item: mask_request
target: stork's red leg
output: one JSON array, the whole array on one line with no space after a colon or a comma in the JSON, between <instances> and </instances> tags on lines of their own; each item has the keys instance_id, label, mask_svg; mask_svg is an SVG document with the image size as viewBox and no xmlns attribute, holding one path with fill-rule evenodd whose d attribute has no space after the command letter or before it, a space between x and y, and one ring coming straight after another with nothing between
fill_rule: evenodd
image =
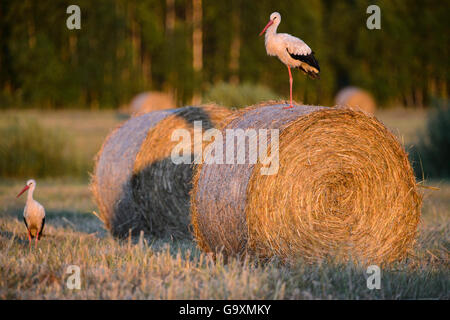
<instances>
[{"instance_id":1,"label":"stork's red leg","mask_svg":"<svg viewBox=\"0 0 450 320\"><path fill-rule=\"evenodd\" d=\"M286 66L288 67L289 75L290 91L290 103L289 107L284 107L284 109L288 109L293 108L292 97L292 90L293 80L291 72L290 66Z\"/></svg>"}]
</instances>

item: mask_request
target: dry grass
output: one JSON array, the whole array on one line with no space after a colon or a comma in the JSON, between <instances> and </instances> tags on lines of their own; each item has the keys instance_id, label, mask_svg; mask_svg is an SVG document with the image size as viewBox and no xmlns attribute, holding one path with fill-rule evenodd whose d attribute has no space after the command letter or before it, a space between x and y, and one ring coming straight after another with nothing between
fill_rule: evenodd
<instances>
[{"instance_id":1,"label":"dry grass","mask_svg":"<svg viewBox=\"0 0 450 320\"><path fill-rule=\"evenodd\" d=\"M279 161L281 167L276 175L261 175L262 163L252 164L204 164L199 167L193 191L193 226L200 245L206 252L214 252L222 248L227 255L240 255L249 252L268 259L274 255L284 260L291 261L299 258L314 261L330 258L342 261L358 261L367 265L389 263L403 259L412 247L420 215L421 197L417 190L414 176L406 154L391 133L376 119L363 113L341 108L324 108L309 106L297 106L289 110L282 110L281 104L265 104L243 110L240 115L232 118L223 130L234 129L263 128L280 129Z\"/></svg>"},{"instance_id":2,"label":"dry grass","mask_svg":"<svg viewBox=\"0 0 450 320\"><path fill-rule=\"evenodd\" d=\"M299 261L291 267L282 266L275 259L260 266L252 260L240 261L232 258L225 265L220 258L214 262L210 256L199 251L192 241L133 241L115 241L102 229L102 225L89 211L96 207L89 199L87 185L74 185L69 181L37 181L36 198L44 204L49 212L45 232L37 250L29 251L24 224L17 218L21 213L24 199L15 200L14 196L22 185L23 181L9 181L0 185L0 299L418 299L449 299L450 279L448 273L449 262L450 210L450 184L440 184L441 191L426 191L423 220L419 228L419 245L415 252L416 258L382 271L381 290L367 290L365 269L349 264L332 264L308 265ZM68 265L79 265L81 272L81 290L70 290L65 286L69 276L66 272Z\"/></svg>"}]
</instances>

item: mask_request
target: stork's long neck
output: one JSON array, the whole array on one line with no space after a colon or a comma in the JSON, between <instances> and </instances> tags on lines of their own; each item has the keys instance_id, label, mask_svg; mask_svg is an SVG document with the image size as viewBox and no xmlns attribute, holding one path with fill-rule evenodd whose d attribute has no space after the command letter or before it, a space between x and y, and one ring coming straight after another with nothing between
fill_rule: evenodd
<instances>
[{"instance_id":1,"label":"stork's long neck","mask_svg":"<svg viewBox=\"0 0 450 320\"><path fill-rule=\"evenodd\" d=\"M277 34L277 31L279 23L275 22L275 23L271 25L271 26L267 28L265 36L267 40L268 36L269 37L273 36Z\"/></svg>"},{"instance_id":2,"label":"stork's long neck","mask_svg":"<svg viewBox=\"0 0 450 320\"><path fill-rule=\"evenodd\" d=\"M31 202L35 199L33 199L33 195L35 187L34 184L29 190L27 194L27 202Z\"/></svg>"},{"instance_id":3,"label":"stork's long neck","mask_svg":"<svg viewBox=\"0 0 450 320\"><path fill-rule=\"evenodd\" d=\"M277 34L277 29L279 25L279 22L277 22L273 24L266 30L265 35L265 43L266 41L266 44L269 39Z\"/></svg>"}]
</instances>

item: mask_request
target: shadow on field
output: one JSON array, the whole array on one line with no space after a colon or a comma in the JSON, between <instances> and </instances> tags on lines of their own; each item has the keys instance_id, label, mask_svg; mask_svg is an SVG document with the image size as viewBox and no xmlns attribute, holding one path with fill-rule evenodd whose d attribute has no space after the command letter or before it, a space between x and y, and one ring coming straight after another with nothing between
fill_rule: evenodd
<instances>
[{"instance_id":1,"label":"shadow on field","mask_svg":"<svg viewBox=\"0 0 450 320\"><path fill-rule=\"evenodd\" d=\"M26 235L25 226L23 234L16 234L12 232L0 229L0 238L5 238L10 241L13 239L14 239L14 241L20 245L28 245L28 240Z\"/></svg>"},{"instance_id":2,"label":"shadow on field","mask_svg":"<svg viewBox=\"0 0 450 320\"><path fill-rule=\"evenodd\" d=\"M75 212L64 210L51 210L46 212L46 223L55 227L59 227L72 229L73 231L87 233L89 234L96 233L102 238L106 233L103 227L103 223L96 218L92 213L86 212Z\"/></svg>"}]
</instances>

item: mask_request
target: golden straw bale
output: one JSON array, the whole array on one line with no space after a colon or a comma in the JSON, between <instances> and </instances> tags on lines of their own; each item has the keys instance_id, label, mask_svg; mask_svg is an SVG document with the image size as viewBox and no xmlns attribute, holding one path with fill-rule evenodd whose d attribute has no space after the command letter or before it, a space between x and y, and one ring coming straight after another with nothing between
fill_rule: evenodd
<instances>
[{"instance_id":1,"label":"golden straw bale","mask_svg":"<svg viewBox=\"0 0 450 320\"><path fill-rule=\"evenodd\" d=\"M174 164L171 158L172 148L180 142L171 141L172 132L177 129L186 129L193 136L194 121L201 121L203 130L217 126L226 117L232 113L228 109L212 105L198 107L186 107L178 109L158 111L131 118L112 132L107 138L98 154L92 181L91 188L100 211L99 215L106 227L114 236L121 237L127 236L130 230L134 234L138 234L141 230L156 237L185 237L190 235L188 228L190 222L189 213L189 192L192 186L192 164ZM191 150L194 150L194 139L191 139Z\"/></svg>"},{"instance_id":2,"label":"golden straw bale","mask_svg":"<svg viewBox=\"0 0 450 320\"><path fill-rule=\"evenodd\" d=\"M330 258L340 261L354 261L379 264L388 263L404 258L414 242L420 215L422 196L418 193L414 175L406 153L394 135L373 116L346 108L331 108L295 105L293 109L283 110L283 105L272 102L247 108L228 118L222 132L229 129L279 129L279 148L270 150L270 155L279 154L279 171L273 175L261 175L264 157L255 164L210 164L206 162L196 167L191 202L191 214L195 237L200 247L207 252L223 251L224 256L250 254L266 258L277 256L285 261L293 261L298 258L313 261Z\"/></svg>"},{"instance_id":3,"label":"golden straw bale","mask_svg":"<svg viewBox=\"0 0 450 320\"><path fill-rule=\"evenodd\" d=\"M138 116L150 112L160 110L171 109L176 108L176 104L171 95L162 92L153 91L149 92L146 92L139 94L135 97L133 99L130 104L130 112L132 116Z\"/></svg>"},{"instance_id":4,"label":"golden straw bale","mask_svg":"<svg viewBox=\"0 0 450 320\"><path fill-rule=\"evenodd\" d=\"M362 110L369 113L374 114L376 110L376 103L374 97L368 92L362 89L355 87L346 87L338 92L335 101L336 105L341 106L346 106L354 110Z\"/></svg>"}]
</instances>

